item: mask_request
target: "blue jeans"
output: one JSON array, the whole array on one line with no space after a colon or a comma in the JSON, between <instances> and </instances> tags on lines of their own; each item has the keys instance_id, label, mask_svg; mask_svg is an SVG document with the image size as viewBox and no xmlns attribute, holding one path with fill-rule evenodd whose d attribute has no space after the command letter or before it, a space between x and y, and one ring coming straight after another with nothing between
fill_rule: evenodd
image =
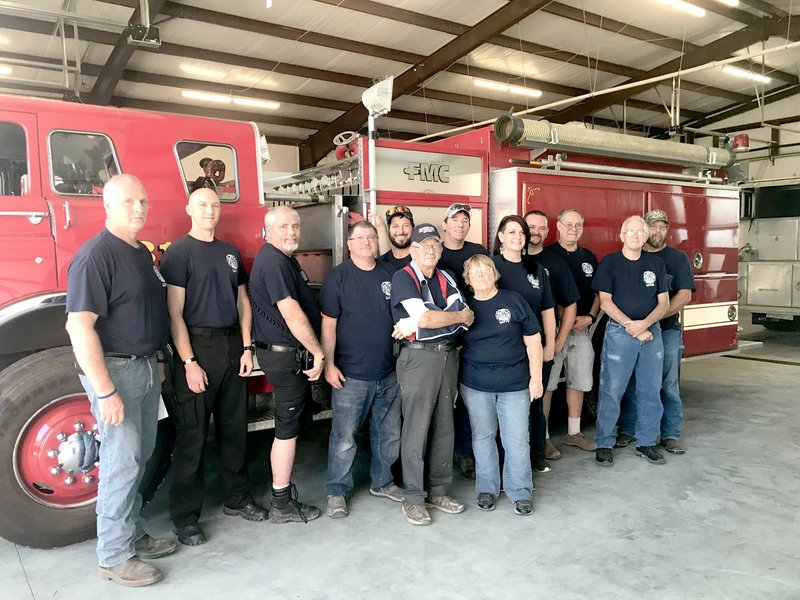
<instances>
[{"instance_id":1,"label":"blue jeans","mask_svg":"<svg viewBox=\"0 0 800 600\"><path fill-rule=\"evenodd\" d=\"M505 454L503 470L503 486L507 496L512 502L532 499L532 476L529 440L529 425L530 395L528 389L512 392L495 393L478 391L461 384L459 390L462 398L466 403L472 428L472 441L476 466L476 490L479 494L485 492L498 496L500 491L500 470L496 436L499 422L500 434Z\"/></svg>"},{"instance_id":2,"label":"blue jeans","mask_svg":"<svg viewBox=\"0 0 800 600\"><path fill-rule=\"evenodd\" d=\"M594 441L598 448L613 448L616 438L615 430L620 414L620 403L631 379L635 374L636 408L636 436L638 446L654 446L659 433L659 426L663 411L660 395L664 353L660 327L657 323L649 328L653 338L650 342L641 342L628 334L623 326L613 321L609 321L605 333L601 358L597 427Z\"/></svg>"},{"instance_id":3,"label":"blue jeans","mask_svg":"<svg viewBox=\"0 0 800 600\"><path fill-rule=\"evenodd\" d=\"M681 427L684 421L679 384L679 370L684 346L681 329L671 329L662 331L662 337L664 352L662 385L660 394L663 407L663 415L661 421L660 430L662 439L681 439ZM633 376L622 400L620 417L618 425L619 432L632 435L635 430L636 418L636 405L635 380Z\"/></svg>"},{"instance_id":4,"label":"blue jeans","mask_svg":"<svg viewBox=\"0 0 800 600\"><path fill-rule=\"evenodd\" d=\"M100 474L96 509L97 517L97 556L101 567L115 567L135 555L134 543L144 535L140 520L142 499L139 488L147 461L154 450L157 431L160 385L155 356L148 358L131 359L106 357L105 361L112 380L124 404L124 418L122 424L114 426L101 422L97 394L85 376L80 374L81 383L91 402L92 413L97 421L100 443ZM100 390L101 394L110 390Z\"/></svg>"},{"instance_id":5,"label":"blue jeans","mask_svg":"<svg viewBox=\"0 0 800 600\"><path fill-rule=\"evenodd\" d=\"M356 452L356 435L367 417L371 412L370 425L371 463L370 467L371 487L376 490L393 483L391 468L399 456L401 424L401 408L400 391L395 371L379 381L367 381L348 378L342 389L333 389L332 398L333 414L328 453L328 480L324 489L327 495L347 495L353 488L352 468Z\"/></svg>"}]
</instances>

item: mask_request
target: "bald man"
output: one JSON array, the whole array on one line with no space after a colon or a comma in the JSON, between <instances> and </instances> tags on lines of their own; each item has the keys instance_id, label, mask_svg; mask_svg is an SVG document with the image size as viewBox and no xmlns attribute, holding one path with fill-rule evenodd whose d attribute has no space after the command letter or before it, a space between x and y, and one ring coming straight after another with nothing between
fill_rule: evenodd
<instances>
[{"instance_id":1,"label":"bald man","mask_svg":"<svg viewBox=\"0 0 800 600\"><path fill-rule=\"evenodd\" d=\"M161 272L167 283L168 304L171 336L175 352L173 374L175 395L167 404L176 428L176 439L172 465L173 481L170 491L170 515L181 544L193 546L205 543L206 537L199 524L204 492L204 450L210 418L213 413L217 447L218 465L223 492L223 513L250 521L264 521L268 516L267 510L255 502L250 491L245 460L247 429L247 392L246 377L252 372L254 348L251 339L251 309L246 288L247 276L238 248L215 237L215 230L220 218L222 203L213 189L201 188L190 194L186 209L191 221L191 231L168 246L161 263Z\"/></svg>"},{"instance_id":2,"label":"bald man","mask_svg":"<svg viewBox=\"0 0 800 600\"><path fill-rule=\"evenodd\" d=\"M138 491L146 464L155 446L160 392L160 381L156 363L156 352L166 344L168 335L165 283L153 264L150 252L136 238L145 224L148 210L147 192L136 176L125 174L112 177L103 188L103 203L106 214L105 229L80 247L69 267L67 291L67 329L79 369L80 380L90 400L92 413L97 421L102 475L99 481L97 503L97 552L100 576L126 586L136 587L149 585L163 579L162 571L140 558L158 558L175 552L176 544L172 541L153 539L143 531L140 516L142 498Z\"/></svg>"},{"instance_id":3,"label":"bald man","mask_svg":"<svg viewBox=\"0 0 800 600\"><path fill-rule=\"evenodd\" d=\"M663 408L660 399L660 392L663 364L663 346L659 321L669 308L668 286L664 264L658 257L641 250L648 238L648 225L641 216L631 216L624 221L620 233L622 249L606 256L599 265L591 286L598 292L601 307L609 317L605 333L601 358L597 428L595 437L597 465L613 466L612 449L616 440L615 430L620 411L620 402L631 378L635 374L635 388L637 400L636 436L637 442L636 453L653 464L662 464L666 461L656 448Z\"/></svg>"},{"instance_id":4,"label":"bald man","mask_svg":"<svg viewBox=\"0 0 800 600\"><path fill-rule=\"evenodd\" d=\"M265 217L266 241L255 259L250 280L250 289L254 312L254 336L258 360L274 390L275 406L275 437L270 456L273 476L270 521L274 523L305 522L320 517L319 508L301 503L291 479L297 439L301 428L303 408L311 399L310 382L318 380L322 372L325 358L320 341L321 311L308 283L308 278L293 254L299 247L301 231L300 217L294 209L284 206L270 208Z\"/></svg>"}]
</instances>

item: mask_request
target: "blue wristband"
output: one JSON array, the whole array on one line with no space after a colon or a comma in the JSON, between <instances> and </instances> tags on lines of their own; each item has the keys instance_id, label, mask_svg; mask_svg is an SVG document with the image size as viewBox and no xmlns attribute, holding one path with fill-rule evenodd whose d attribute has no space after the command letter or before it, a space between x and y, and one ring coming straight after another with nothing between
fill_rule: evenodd
<instances>
[{"instance_id":1,"label":"blue wristband","mask_svg":"<svg viewBox=\"0 0 800 600\"><path fill-rule=\"evenodd\" d=\"M117 393L117 391L116 386L111 392L105 395L101 395L96 397L99 401L100 400L106 399L111 397Z\"/></svg>"}]
</instances>

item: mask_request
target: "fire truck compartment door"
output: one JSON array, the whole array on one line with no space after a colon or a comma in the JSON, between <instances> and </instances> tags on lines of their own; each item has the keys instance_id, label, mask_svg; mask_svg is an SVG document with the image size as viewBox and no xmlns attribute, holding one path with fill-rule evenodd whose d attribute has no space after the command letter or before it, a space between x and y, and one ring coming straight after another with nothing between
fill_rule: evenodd
<instances>
[{"instance_id":1,"label":"fire truck compartment door","mask_svg":"<svg viewBox=\"0 0 800 600\"><path fill-rule=\"evenodd\" d=\"M0 253L3 263L2 275L0 275L0 307L12 300L54 289L56 285L56 269L54 239L52 234L50 210L42 195L37 164L38 155L36 118L34 114L0 111Z\"/></svg>"}]
</instances>

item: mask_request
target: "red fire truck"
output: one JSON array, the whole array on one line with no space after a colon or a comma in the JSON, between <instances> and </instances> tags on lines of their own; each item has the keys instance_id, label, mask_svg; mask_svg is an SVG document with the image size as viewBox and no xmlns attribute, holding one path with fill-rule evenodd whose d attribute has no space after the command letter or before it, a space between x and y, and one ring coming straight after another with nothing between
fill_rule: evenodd
<instances>
[{"instance_id":1,"label":"red fire truck","mask_svg":"<svg viewBox=\"0 0 800 600\"><path fill-rule=\"evenodd\" d=\"M74 369L74 360L64 328L66 270L77 248L103 227L102 186L110 176L125 171L139 176L151 196L148 223L140 236L157 262L167 245L189 229L184 207L191 183L205 174L203 167L211 158L224 209L217 235L237 245L248 268L263 241L263 212L276 203L291 203L301 212L303 235L298 257L315 286L329 269L344 259L348 212L366 213L369 164L366 138L352 142L353 156L263 185L261 164L263 143L255 124L91 106L0 95L0 461L0 537L32 547L55 547L83 540L94 535L94 507L100 465L91 461L96 425ZM553 219L563 207L578 207L586 217L583 243L600 257L619 247L617 232L625 217L661 207L671 216L671 243L691 256L698 288L683 316L688 358L736 349L737 313L736 306L738 191L719 176L732 157L726 150L686 150L693 147L537 122L502 118L493 126L431 143L377 141L375 168L378 209L400 203L412 206L417 221L441 222L444 207L458 200L473 205L471 237L486 244L503 215L539 207ZM169 420L164 418L144 483L145 496L157 489L169 464L171 441ZM254 377L250 387L254 418L250 430L269 427L269 389L263 377ZM163 393L170 393L168 372Z\"/></svg>"}]
</instances>

